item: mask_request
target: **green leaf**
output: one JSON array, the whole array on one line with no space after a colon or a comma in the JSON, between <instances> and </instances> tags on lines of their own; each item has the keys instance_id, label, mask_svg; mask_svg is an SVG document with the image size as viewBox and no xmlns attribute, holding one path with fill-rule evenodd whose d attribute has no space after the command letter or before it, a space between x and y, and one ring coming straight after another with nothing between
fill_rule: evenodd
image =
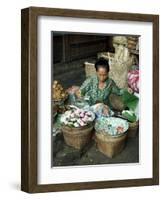
<instances>
[{"instance_id":1,"label":"green leaf","mask_svg":"<svg viewBox=\"0 0 163 200\"><path fill-rule=\"evenodd\" d=\"M137 118L134 112L132 111L125 110L122 112L122 116L127 119L127 120L131 122L135 122L137 119Z\"/></svg>"},{"instance_id":2,"label":"green leaf","mask_svg":"<svg viewBox=\"0 0 163 200\"><path fill-rule=\"evenodd\" d=\"M123 96L122 95L123 103L126 104L124 105L130 109L128 110L133 110L133 112L136 108L139 100L139 98L133 94L131 94L126 90L125 89Z\"/></svg>"}]
</instances>

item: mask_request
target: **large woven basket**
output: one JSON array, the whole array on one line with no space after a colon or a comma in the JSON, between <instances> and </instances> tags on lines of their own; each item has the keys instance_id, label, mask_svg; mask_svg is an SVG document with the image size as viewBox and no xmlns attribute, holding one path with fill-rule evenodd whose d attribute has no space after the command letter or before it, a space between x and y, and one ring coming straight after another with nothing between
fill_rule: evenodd
<instances>
[{"instance_id":1,"label":"large woven basket","mask_svg":"<svg viewBox=\"0 0 163 200\"><path fill-rule=\"evenodd\" d=\"M129 123L129 128L127 132L128 132L128 137L136 137L138 133L139 127L139 121L135 121L137 122Z\"/></svg>"},{"instance_id":2,"label":"large woven basket","mask_svg":"<svg viewBox=\"0 0 163 200\"><path fill-rule=\"evenodd\" d=\"M64 138L66 144L77 149L81 149L87 144L88 144L92 136L93 132L93 123L89 123L91 124L85 126L76 128L74 127L62 126L62 130Z\"/></svg>"},{"instance_id":3,"label":"large woven basket","mask_svg":"<svg viewBox=\"0 0 163 200\"><path fill-rule=\"evenodd\" d=\"M97 55L97 57L98 59L102 57L106 59L107 60L109 60L109 52L99 52Z\"/></svg>"},{"instance_id":4,"label":"large woven basket","mask_svg":"<svg viewBox=\"0 0 163 200\"><path fill-rule=\"evenodd\" d=\"M109 136L108 134L98 133L96 131L96 136L95 141L96 139L97 146L100 152L107 156L107 157L111 158L117 155L118 154L124 149L126 141L127 135L126 133L123 134L117 137Z\"/></svg>"},{"instance_id":5,"label":"large woven basket","mask_svg":"<svg viewBox=\"0 0 163 200\"><path fill-rule=\"evenodd\" d=\"M94 63L84 62L85 72L86 77L88 77L96 74L95 64Z\"/></svg>"}]
</instances>

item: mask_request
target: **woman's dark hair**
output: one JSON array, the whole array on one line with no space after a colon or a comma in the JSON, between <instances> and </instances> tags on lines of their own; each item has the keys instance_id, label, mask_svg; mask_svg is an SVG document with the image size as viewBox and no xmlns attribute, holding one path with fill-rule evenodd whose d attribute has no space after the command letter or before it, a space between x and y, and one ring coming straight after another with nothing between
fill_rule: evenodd
<instances>
[{"instance_id":1,"label":"woman's dark hair","mask_svg":"<svg viewBox=\"0 0 163 200\"><path fill-rule=\"evenodd\" d=\"M100 67L105 68L108 73L110 69L109 64L107 59L106 61L106 59L102 57L100 58L96 61L95 66L96 71L98 71L98 70Z\"/></svg>"}]
</instances>

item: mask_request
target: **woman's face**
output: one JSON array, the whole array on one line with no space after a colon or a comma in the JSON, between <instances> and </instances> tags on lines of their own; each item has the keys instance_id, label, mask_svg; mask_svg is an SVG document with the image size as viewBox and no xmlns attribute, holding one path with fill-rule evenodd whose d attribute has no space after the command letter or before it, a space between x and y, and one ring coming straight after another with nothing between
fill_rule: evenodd
<instances>
[{"instance_id":1,"label":"woman's face","mask_svg":"<svg viewBox=\"0 0 163 200\"><path fill-rule=\"evenodd\" d=\"M97 75L100 82L105 82L108 77L108 72L102 65L100 68L100 65L97 71Z\"/></svg>"}]
</instances>

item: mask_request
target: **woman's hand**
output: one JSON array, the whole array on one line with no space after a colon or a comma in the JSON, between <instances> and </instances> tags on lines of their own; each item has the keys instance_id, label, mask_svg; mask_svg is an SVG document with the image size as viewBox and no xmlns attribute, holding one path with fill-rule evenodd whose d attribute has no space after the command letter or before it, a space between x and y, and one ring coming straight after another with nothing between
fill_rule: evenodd
<instances>
[{"instance_id":1,"label":"woman's hand","mask_svg":"<svg viewBox=\"0 0 163 200\"><path fill-rule=\"evenodd\" d=\"M80 89L79 89L75 91L75 95L78 96L76 97L80 99L81 97L81 93Z\"/></svg>"},{"instance_id":2,"label":"woman's hand","mask_svg":"<svg viewBox=\"0 0 163 200\"><path fill-rule=\"evenodd\" d=\"M71 87L67 89L67 92L70 94L75 94L77 90L78 92L79 88L78 86L71 86Z\"/></svg>"},{"instance_id":3,"label":"woman's hand","mask_svg":"<svg viewBox=\"0 0 163 200\"><path fill-rule=\"evenodd\" d=\"M106 116L109 115L109 107L108 106L104 104L103 110L103 114Z\"/></svg>"},{"instance_id":4,"label":"woman's hand","mask_svg":"<svg viewBox=\"0 0 163 200\"><path fill-rule=\"evenodd\" d=\"M109 107L103 103L97 103L96 101L95 107L96 105L96 110L101 110L101 114L105 115L103 116L108 116L109 114ZM101 109L102 107L102 111Z\"/></svg>"}]
</instances>

